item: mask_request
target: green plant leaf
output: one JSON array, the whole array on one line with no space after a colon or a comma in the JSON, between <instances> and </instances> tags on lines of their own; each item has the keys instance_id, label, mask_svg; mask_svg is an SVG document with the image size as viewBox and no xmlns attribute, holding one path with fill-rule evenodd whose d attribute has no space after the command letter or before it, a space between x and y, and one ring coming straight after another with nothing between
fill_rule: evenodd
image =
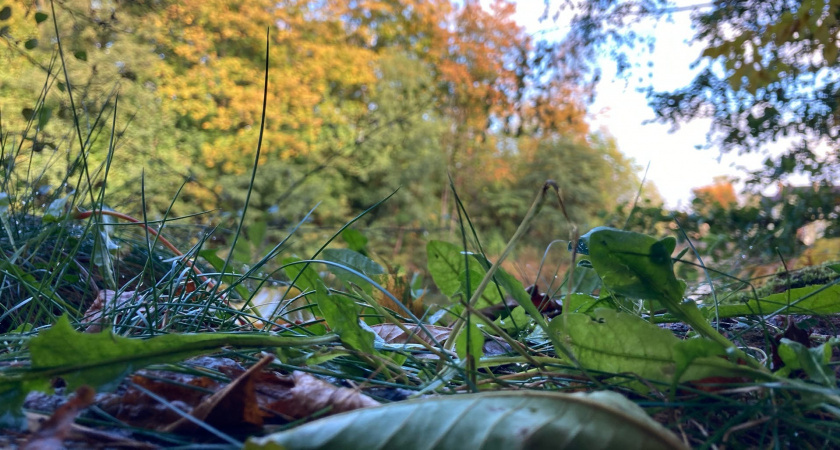
<instances>
[{"instance_id":1,"label":"green plant leaf","mask_svg":"<svg viewBox=\"0 0 840 450\"><path fill-rule=\"evenodd\" d=\"M110 332L92 334L76 332L65 315L54 325L30 340L31 367L12 372L7 370L0 377L0 417L7 424L16 422L22 417L20 409L27 393L32 389L46 390L51 379L57 377L63 378L69 392L84 384L97 389L114 389L126 375L150 364L175 362L200 354L214 351L223 346L258 347L262 346L285 347L303 346L329 342L336 337L325 336L301 338L283 337L260 333L249 334L231 333L171 334L145 339L133 339L115 335Z\"/></svg>"},{"instance_id":2,"label":"green plant leaf","mask_svg":"<svg viewBox=\"0 0 840 450\"><path fill-rule=\"evenodd\" d=\"M836 378L833 367L829 365L833 346L839 342L835 339L813 348L808 348L798 342L786 338L782 338L779 346L778 353L784 364L783 373L787 375L794 370L803 369L811 380L824 386L831 388L836 388Z\"/></svg>"},{"instance_id":3,"label":"green plant leaf","mask_svg":"<svg viewBox=\"0 0 840 450\"><path fill-rule=\"evenodd\" d=\"M36 12L34 16L36 23L39 24L45 21L49 17L46 13L40 12Z\"/></svg>"},{"instance_id":4,"label":"green plant leaf","mask_svg":"<svg viewBox=\"0 0 840 450\"><path fill-rule=\"evenodd\" d=\"M830 285L815 285L792 289L756 300L754 299L744 303L719 305L718 310L720 317L736 317L752 315L764 315L776 313L781 314L793 314L824 315L840 313L840 283Z\"/></svg>"},{"instance_id":5,"label":"green plant leaf","mask_svg":"<svg viewBox=\"0 0 840 450\"><path fill-rule=\"evenodd\" d=\"M454 245L443 241L432 240L427 245L427 259L428 269L436 285L443 294L451 298L462 287L461 274L464 273L464 256L460 247Z\"/></svg>"},{"instance_id":6,"label":"green plant leaf","mask_svg":"<svg viewBox=\"0 0 840 450\"><path fill-rule=\"evenodd\" d=\"M598 448L603 449L687 449L677 437L649 417L645 411L619 394L610 392L597 392L589 394L563 394L547 392L495 392L441 397L394 403L379 407L356 410L315 421L290 430L246 441L245 449L377 449L392 448L404 450L423 449L566 449Z\"/></svg>"},{"instance_id":7,"label":"green plant leaf","mask_svg":"<svg viewBox=\"0 0 840 450\"><path fill-rule=\"evenodd\" d=\"M371 277L385 274L385 270L382 266L371 259L354 250L348 249L327 249L322 252L322 257L326 260L345 265Z\"/></svg>"},{"instance_id":8,"label":"green plant leaf","mask_svg":"<svg viewBox=\"0 0 840 450\"><path fill-rule=\"evenodd\" d=\"M480 255L469 255L469 274L466 270L465 255L463 250L456 245L441 241L430 241L427 245L427 251L428 269L435 283L443 294L451 298L460 293L465 296L465 300L470 298L486 274L486 268L490 264ZM482 294L481 299L474 307L481 308L501 303L503 299L495 286L489 286ZM497 274L495 280L500 280L505 276ZM467 292L467 276L469 276L469 292ZM482 265L478 258L484 259L486 265Z\"/></svg>"},{"instance_id":9,"label":"green plant leaf","mask_svg":"<svg viewBox=\"0 0 840 450\"><path fill-rule=\"evenodd\" d=\"M10 6L6 6L1 9L0 10L0 20L5 20L3 21L10 19L12 14L12 10Z\"/></svg>"},{"instance_id":10,"label":"green plant leaf","mask_svg":"<svg viewBox=\"0 0 840 450\"><path fill-rule=\"evenodd\" d=\"M350 249L326 249L321 253L321 257L325 260L337 263L360 272L369 277L374 277L385 274L385 270L377 263L369 258L358 252ZM328 270L338 278L346 283L352 283L359 287L367 293L371 294L373 287L370 283L359 277L341 268L333 266L328 266Z\"/></svg>"},{"instance_id":11,"label":"green plant leaf","mask_svg":"<svg viewBox=\"0 0 840 450\"><path fill-rule=\"evenodd\" d=\"M68 201L67 197L61 197L52 201L45 211L42 217L42 221L45 223L53 223L64 219L68 215L66 206Z\"/></svg>"},{"instance_id":12,"label":"green plant leaf","mask_svg":"<svg viewBox=\"0 0 840 450\"><path fill-rule=\"evenodd\" d=\"M28 40L24 43L24 48L28 50L32 50L38 46L38 40L33 38Z\"/></svg>"},{"instance_id":13,"label":"green plant leaf","mask_svg":"<svg viewBox=\"0 0 840 450\"><path fill-rule=\"evenodd\" d=\"M726 347L735 348L734 344L719 333L711 326L693 301L683 301L685 283L677 279L674 273L671 255L675 249L676 241L672 236L659 240L643 234L599 226L581 237L580 241L587 246L592 264L607 288L614 293L632 298L659 301L672 314L690 326L699 333ZM752 367L757 368L758 364L741 352L739 356L745 359Z\"/></svg>"},{"instance_id":14,"label":"green plant leaf","mask_svg":"<svg viewBox=\"0 0 840 450\"><path fill-rule=\"evenodd\" d=\"M250 242L246 239L242 238L237 240L233 249L233 259L238 262L244 264L250 264L252 261L252 246Z\"/></svg>"},{"instance_id":15,"label":"green plant leaf","mask_svg":"<svg viewBox=\"0 0 840 450\"><path fill-rule=\"evenodd\" d=\"M225 260L216 255L218 249L211 249L205 248L198 251L198 256L202 258L213 267L216 271L221 272L224 267L225 269ZM249 299L252 295L242 283L238 283L237 281L241 280L241 276L228 273L220 276L221 281L234 284L234 289L241 299Z\"/></svg>"},{"instance_id":16,"label":"green plant leaf","mask_svg":"<svg viewBox=\"0 0 840 450\"><path fill-rule=\"evenodd\" d=\"M483 356L483 350L484 338L483 334L480 330L475 321L471 321L466 329L458 335L455 348L457 354L460 359L464 359L468 356L473 357L475 362Z\"/></svg>"},{"instance_id":17,"label":"green plant leaf","mask_svg":"<svg viewBox=\"0 0 840 450\"><path fill-rule=\"evenodd\" d=\"M362 327L358 315L358 308L353 300L343 295L331 295L323 282L313 267L300 262L299 258L286 258L283 262L285 272L290 279L295 280L295 286L303 292L312 291L315 292L307 297L313 299L318 305L320 312L332 330L340 337L342 342L349 347L369 355L376 354L374 346L375 333Z\"/></svg>"},{"instance_id":18,"label":"green plant leaf","mask_svg":"<svg viewBox=\"0 0 840 450\"><path fill-rule=\"evenodd\" d=\"M510 315L504 318L500 317L494 321L496 324L507 332L513 334L524 330L528 330L533 321L522 307L514 307L511 311Z\"/></svg>"},{"instance_id":19,"label":"green plant leaf","mask_svg":"<svg viewBox=\"0 0 840 450\"><path fill-rule=\"evenodd\" d=\"M259 249L266 235L268 227L267 221L264 217L260 217L252 222L248 227L247 232L248 239L254 249Z\"/></svg>"},{"instance_id":20,"label":"green plant leaf","mask_svg":"<svg viewBox=\"0 0 840 450\"><path fill-rule=\"evenodd\" d=\"M457 293L463 294L465 301L471 298L476 289L486 275L486 271L481 268L478 262L475 258L471 258L469 277L469 290L467 284L467 272L462 272L460 277L461 285ZM481 296L474 306L479 309L499 304L504 300L495 285L491 285L482 292Z\"/></svg>"},{"instance_id":21,"label":"green plant leaf","mask_svg":"<svg viewBox=\"0 0 840 450\"><path fill-rule=\"evenodd\" d=\"M355 229L351 228L345 228L341 233L341 237L347 244L349 249L362 253L364 253L368 240L361 232Z\"/></svg>"},{"instance_id":22,"label":"green plant leaf","mask_svg":"<svg viewBox=\"0 0 840 450\"><path fill-rule=\"evenodd\" d=\"M649 300L672 300L681 301L686 286L675 277L671 258L676 242L672 236L659 240L644 234L603 227L598 227L580 238L581 243L587 246L593 267L609 290L628 297Z\"/></svg>"},{"instance_id":23,"label":"green plant leaf","mask_svg":"<svg viewBox=\"0 0 840 450\"><path fill-rule=\"evenodd\" d=\"M671 331L661 328L634 315L607 309L598 309L592 316L574 313L567 314L552 321L549 328L552 333L564 333L577 360L584 368L611 373L633 373L648 380L674 385L675 376L679 376L678 383L715 376L743 376L747 368L718 357L726 352L721 345L708 340L696 339L698 348L692 347L677 349L682 341L673 335ZM636 389L647 390L646 385L621 379Z\"/></svg>"},{"instance_id":24,"label":"green plant leaf","mask_svg":"<svg viewBox=\"0 0 840 450\"><path fill-rule=\"evenodd\" d=\"M78 50L73 53L73 54L75 58L81 61L87 61L87 52L83 50Z\"/></svg>"},{"instance_id":25,"label":"green plant leaf","mask_svg":"<svg viewBox=\"0 0 840 450\"><path fill-rule=\"evenodd\" d=\"M585 294L578 293L574 293L563 298L564 313L589 313L593 311L597 308L603 308L613 306L613 303L600 298Z\"/></svg>"}]
</instances>

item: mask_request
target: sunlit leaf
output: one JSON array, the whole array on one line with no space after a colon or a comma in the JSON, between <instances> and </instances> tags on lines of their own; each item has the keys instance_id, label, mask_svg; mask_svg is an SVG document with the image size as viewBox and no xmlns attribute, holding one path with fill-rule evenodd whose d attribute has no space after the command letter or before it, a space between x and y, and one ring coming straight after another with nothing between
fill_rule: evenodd
<instances>
[{"instance_id":1,"label":"sunlit leaf","mask_svg":"<svg viewBox=\"0 0 840 450\"><path fill-rule=\"evenodd\" d=\"M725 354L725 348L718 344L707 340L696 339L700 348L684 348L678 359L676 347L682 342L670 331L659 327L631 314L600 308L591 316L584 314L566 314L553 320L550 325L550 330L568 337L570 346L576 358L585 368L610 373L631 373L645 379L661 383L665 386L673 384L675 376L679 376L678 382L682 382L716 376L743 376L748 369L718 356ZM627 384L636 389L646 390L647 386L630 379L618 377L613 382Z\"/></svg>"},{"instance_id":2,"label":"sunlit leaf","mask_svg":"<svg viewBox=\"0 0 840 450\"><path fill-rule=\"evenodd\" d=\"M796 314L823 315L840 313L840 283L831 285L814 285L791 289L787 291L770 295L764 298L751 300L744 303L718 305L718 311L721 317L734 317L752 315L764 315L773 313L786 314Z\"/></svg>"}]
</instances>

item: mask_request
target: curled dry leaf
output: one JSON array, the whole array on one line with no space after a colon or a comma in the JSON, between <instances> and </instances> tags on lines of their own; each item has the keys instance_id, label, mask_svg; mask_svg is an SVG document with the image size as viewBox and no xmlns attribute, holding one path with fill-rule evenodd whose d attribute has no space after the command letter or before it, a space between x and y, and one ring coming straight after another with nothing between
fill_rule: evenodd
<instances>
[{"instance_id":1,"label":"curled dry leaf","mask_svg":"<svg viewBox=\"0 0 840 450\"><path fill-rule=\"evenodd\" d=\"M312 311L311 302L295 287L263 287L250 299L250 304L256 308L260 317L266 321L282 323L300 324L310 322L316 319ZM255 321L254 326L261 328L266 325L261 321Z\"/></svg>"},{"instance_id":2,"label":"curled dry leaf","mask_svg":"<svg viewBox=\"0 0 840 450\"><path fill-rule=\"evenodd\" d=\"M205 399L191 411L190 415L217 428L237 429L262 427L263 423L263 415L260 410L256 397L255 382L256 375L273 360L274 356L267 356L252 366L248 370L225 387ZM166 432L185 432L198 430L193 421L181 418L162 429Z\"/></svg>"},{"instance_id":3,"label":"curled dry leaf","mask_svg":"<svg viewBox=\"0 0 840 450\"><path fill-rule=\"evenodd\" d=\"M31 437L21 448L23 450L35 450L64 449L63 442L69 433L77 415L83 409L92 404L95 396L94 390L87 386L82 386L76 390L75 396L59 407L47 421L41 425L38 429Z\"/></svg>"},{"instance_id":4,"label":"curled dry leaf","mask_svg":"<svg viewBox=\"0 0 840 450\"><path fill-rule=\"evenodd\" d=\"M99 290L97 297L85 313L81 322L90 324L84 331L88 333L98 333L110 325L109 317L106 313L107 310L115 311L119 309L127 309L126 306L138 300L136 291L130 291L118 292L107 289ZM142 307L137 310L136 314L146 314L146 309Z\"/></svg>"},{"instance_id":5,"label":"curled dry leaf","mask_svg":"<svg viewBox=\"0 0 840 450\"><path fill-rule=\"evenodd\" d=\"M403 324L403 327L409 331L408 333L398 326L390 323L385 323L371 326L375 333L381 337L387 344L414 343L421 343L421 341L435 346L435 340L439 344L443 344L448 338L451 332L451 328L438 326L428 325L424 326L428 333L415 324ZM430 332L432 336L428 336Z\"/></svg>"},{"instance_id":6,"label":"curled dry leaf","mask_svg":"<svg viewBox=\"0 0 840 450\"><path fill-rule=\"evenodd\" d=\"M258 392L265 396L264 400L270 398L264 405L269 411L285 416L289 419L296 419L307 418L328 408L330 415L367 407L378 406L378 402L354 389L334 386L307 373L296 371L289 377L276 377L273 383L263 382L258 387Z\"/></svg>"}]
</instances>

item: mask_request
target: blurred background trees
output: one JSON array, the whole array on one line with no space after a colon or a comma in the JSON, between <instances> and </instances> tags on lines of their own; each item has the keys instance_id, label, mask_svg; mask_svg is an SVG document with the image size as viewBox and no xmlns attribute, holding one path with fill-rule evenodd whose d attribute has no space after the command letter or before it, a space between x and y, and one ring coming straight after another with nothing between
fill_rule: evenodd
<instances>
[{"instance_id":1,"label":"blurred background trees","mask_svg":"<svg viewBox=\"0 0 840 450\"><path fill-rule=\"evenodd\" d=\"M450 237L459 224L449 177L480 231L496 249L512 233L542 182L553 178L560 183L575 219L582 228L598 222L598 214L632 198L639 186L638 167L621 155L608 135L590 130L586 122L587 87L569 75L546 43L534 41L513 19L514 4L498 0L484 6L471 2L394 0L288 1L135 1L131 2L67 0L55 3L55 15L47 1L16 1L2 7L3 70L0 79L4 141L16 149L6 157L36 159L56 175L38 178L43 192L59 193L61 175L78 169L55 163L84 148L93 164L103 164L110 137L110 116L117 104L116 151L108 179L109 207L139 216L142 176L148 218L160 217L172 203L172 216L217 209L233 219L242 208L249 187L254 214L282 233L319 205L303 227L303 235L317 239L330 235L348 219L399 188L394 197L362 221L374 240L395 255L404 242L431 237ZM270 29L271 45L266 129L258 177L252 187L249 179L261 113L266 29ZM553 213L530 242L538 247L568 235L565 220ZM71 85L64 81L53 19L57 24ZM71 119L73 106L82 119L81 142ZM219 218L204 215L193 220L208 223ZM37 126L27 129L25 124L35 114ZM46 91L43 103L36 107L40 91Z\"/></svg>"},{"instance_id":2,"label":"blurred background trees","mask_svg":"<svg viewBox=\"0 0 840 450\"><path fill-rule=\"evenodd\" d=\"M704 49L695 64L693 79L686 79L683 87L668 91L649 85L646 93L656 121L677 127L695 119L709 119L711 124L704 147L724 152L766 154L763 167L746 174L744 191L737 200L730 180L716 180L712 185L696 189L690 211L667 212L651 206L631 222L633 226L649 229L657 222L670 224L671 228L683 227L692 237L703 240L700 250L718 258L736 258L740 264L758 258L784 260L800 253L818 237L840 238L840 191L835 184L840 174L840 41L840 0L722 0L711 2L672 2L665 0L545 0L546 18L570 18L570 32L556 49L568 55L567 64L572 65L584 84L597 82L601 75L598 58L606 52L615 60L618 73L607 76L639 76L639 56L653 49L657 43L652 33L640 33L637 25L643 24L647 30L677 14L689 14L694 33L691 42ZM669 70L661 67L644 67L644 71ZM826 259L840 259L836 251Z\"/></svg>"}]
</instances>

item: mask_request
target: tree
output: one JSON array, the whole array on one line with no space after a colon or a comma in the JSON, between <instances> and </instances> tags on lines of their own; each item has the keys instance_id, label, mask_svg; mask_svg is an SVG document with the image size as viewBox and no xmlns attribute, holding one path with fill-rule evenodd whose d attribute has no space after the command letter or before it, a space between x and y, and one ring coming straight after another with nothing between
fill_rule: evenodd
<instances>
[{"instance_id":1,"label":"tree","mask_svg":"<svg viewBox=\"0 0 840 450\"><path fill-rule=\"evenodd\" d=\"M503 233L518 223L538 185L547 178L564 179L566 194L582 223L591 220L595 208L608 208L616 198L636 189L633 164L622 159L606 137L590 133L585 114L586 86L578 86L549 43L537 42L514 20L515 3L502 0L490 2L437 0L175 1L98 2L93 9L83 0L57 2L59 27L74 94L86 93L80 112L110 105L111 79L119 79L120 102L118 148L110 184L109 205L140 216L139 185L146 166L146 211L151 219L160 217L185 179L179 200L172 205L172 216L216 208L235 219L249 194L253 213L283 233L320 202L304 231L318 233L335 227L400 187L397 196L365 219L381 228L456 229L457 217L446 171L451 174L460 197L491 233ZM39 26L33 18L42 12L38 3L21 0L15 3L14 18L28 18L4 33L16 82L0 85L3 94L16 98L39 89L32 80L55 50L55 34L44 20ZM265 30L270 30L266 124L257 179L250 178L262 112ZM108 139L100 139L93 161L100 162ZM43 44L29 51L23 48L31 36ZM71 121L54 121L52 128L70 130ZM62 91L53 93L56 102L67 101ZM104 124L98 126L99 136L109 136Z\"/></svg>"},{"instance_id":2,"label":"tree","mask_svg":"<svg viewBox=\"0 0 840 450\"><path fill-rule=\"evenodd\" d=\"M710 208L719 208L725 210L729 209L737 205L737 197L732 182L725 176L723 177L716 177L713 184L692 189L694 197L693 203L693 209L698 212L706 211Z\"/></svg>"},{"instance_id":3,"label":"tree","mask_svg":"<svg viewBox=\"0 0 840 450\"><path fill-rule=\"evenodd\" d=\"M709 118L712 123L707 143L724 151L753 152L764 148L771 142L786 141L789 150L778 158L766 160L766 169L757 174L755 181L782 178L794 172L806 173L815 181L829 181L837 179L840 162L837 149L840 142L840 121L838 117L840 98L840 66L838 62L840 22L840 0L785 0L781 1L727 0L681 8L676 4L662 0L567 1L560 5L577 7L565 48L579 48L580 61L593 62L594 50L612 44L620 71L630 68L626 51L638 43L653 45L646 36L641 36L626 25L643 20L657 20L690 10L695 33L693 41L702 43L706 48L697 64L701 70L686 87L670 92L648 91L648 98L658 121L675 125L698 118Z\"/></svg>"}]
</instances>

